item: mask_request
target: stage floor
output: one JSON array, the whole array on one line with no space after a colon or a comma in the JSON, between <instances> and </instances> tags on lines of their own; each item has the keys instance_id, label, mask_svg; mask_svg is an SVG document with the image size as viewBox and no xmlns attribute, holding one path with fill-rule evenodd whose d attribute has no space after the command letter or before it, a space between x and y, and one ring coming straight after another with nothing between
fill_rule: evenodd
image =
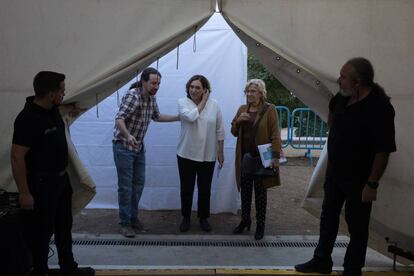
<instances>
[{"instance_id":1,"label":"stage floor","mask_svg":"<svg viewBox=\"0 0 414 276\"><path fill-rule=\"evenodd\" d=\"M80 266L93 266L97 271L97 275L236 275L302 275L294 272L293 266L311 258L317 241L317 236L267 236L261 241L255 241L252 236L220 235L138 235L134 238L128 239L120 235L104 235L96 236L88 234L74 234L74 250L75 257ZM391 275L393 260L371 249L368 248L365 271L373 271L390 272L386 274L377 273L374 275ZM332 256L335 271L341 271L343 259L348 241L347 236L338 236ZM49 261L50 267L57 267L57 256L54 254ZM406 270L410 268L399 264L397 270ZM54 253L57 249L52 246Z\"/></svg>"}]
</instances>

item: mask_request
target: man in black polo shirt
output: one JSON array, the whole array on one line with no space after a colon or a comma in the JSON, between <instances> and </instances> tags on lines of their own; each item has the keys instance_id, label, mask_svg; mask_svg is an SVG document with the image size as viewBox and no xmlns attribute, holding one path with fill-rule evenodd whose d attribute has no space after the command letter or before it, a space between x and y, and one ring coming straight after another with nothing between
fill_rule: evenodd
<instances>
[{"instance_id":1,"label":"man in black polo shirt","mask_svg":"<svg viewBox=\"0 0 414 276\"><path fill-rule=\"evenodd\" d=\"M342 67L338 81L340 92L332 98L329 105L329 115L328 124L330 128L328 143L328 163L324 188L324 199L322 207L319 242L310 261L294 266L297 271L308 273L331 273L333 265L331 255L338 230L340 213L345 201L345 217L350 235L350 241L345 255L343 276L356 276L361 275L361 270L364 265L368 239L369 223L372 201L376 201L379 182L387 165L389 154L396 151L394 121L395 112L383 88L374 82L374 71L370 62L364 58L352 58Z\"/></svg>"},{"instance_id":2,"label":"man in black polo shirt","mask_svg":"<svg viewBox=\"0 0 414 276\"><path fill-rule=\"evenodd\" d=\"M52 234L55 234L55 241L58 252L59 264L63 275L94 275L94 271L90 268L80 270L73 258L71 229L72 225L72 190L66 170L68 163L68 149L65 134L65 126L60 114L58 107L62 102L65 93L65 75L53 72L41 71L35 77L33 83L35 95L27 98L25 106L15 120L11 159L12 170L19 193L19 202L22 209L30 210L30 228L29 246L32 252L33 270L31 275L47 276L49 244Z\"/></svg>"}]
</instances>

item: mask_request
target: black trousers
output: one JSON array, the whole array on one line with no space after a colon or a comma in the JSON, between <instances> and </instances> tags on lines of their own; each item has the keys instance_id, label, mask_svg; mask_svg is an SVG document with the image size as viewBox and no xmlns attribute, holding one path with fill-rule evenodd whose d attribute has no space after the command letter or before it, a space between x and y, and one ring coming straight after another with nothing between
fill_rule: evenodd
<instances>
[{"instance_id":1,"label":"black trousers","mask_svg":"<svg viewBox=\"0 0 414 276\"><path fill-rule=\"evenodd\" d=\"M197 179L198 197L198 217L202 219L210 217L210 204L211 184L215 165L215 161L209 162L199 162L177 156L180 179L181 201L181 212L183 217L190 217L191 213L193 197L196 179Z\"/></svg>"},{"instance_id":2,"label":"black trousers","mask_svg":"<svg viewBox=\"0 0 414 276\"><path fill-rule=\"evenodd\" d=\"M71 233L72 223L72 189L69 181L68 174L62 176L54 175L28 175L29 188L34 198L34 208L31 215L27 216L27 223L31 226L29 236L29 246L31 250L34 269L32 275L46 275L48 268L49 241L54 233L55 237L55 242L57 249L60 268L63 273L67 273L77 268L77 264L74 260L72 250L72 237Z\"/></svg>"},{"instance_id":3,"label":"black trousers","mask_svg":"<svg viewBox=\"0 0 414 276\"><path fill-rule=\"evenodd\" d=\"M28 275L32 267L31 260L31 254L27 246L27 242L23 233L27 230L27 226L23 223L26 211L16 209L12 209L5 215L0 215L0 275L15 276L21 276Z\"/></svg>"},{"instance_id":4,"label":"black trousers","mask_svg":"<svg viewBox=\"0 0 414 276\"><path fill-rule=\"evenodd\" d=\"M241 180L241 202L242 216L242 220L247 221L251 220L250 212L251 214L251 207L253 188L254 187L255 198L256 216L256 220L257 226L264 227L265 223L266 210L267 200L267 191L264 187L262 181L259 180L247 175L242 175Z\"/></svg>"},{"instance_id":5,"label":"black trousers","mask_svg":"<svg viewBox=\"0 0 414 276\"><path fill-rule=\"evenodd\" d=\"M320 236L318 245L315 250L314 255L324 259L331 259L331 255L338 232L341 210L345 202L345 218L347 223L350 236L350 241L346 251L343 265L345 270L358 271L364 266L368 240L370 215L372 203L363 203L361 200L363 187L366 181L346 181L333 178L328 168L326 180L324 184L324 197L320 222Z\"/></svg>"}]
</instances>

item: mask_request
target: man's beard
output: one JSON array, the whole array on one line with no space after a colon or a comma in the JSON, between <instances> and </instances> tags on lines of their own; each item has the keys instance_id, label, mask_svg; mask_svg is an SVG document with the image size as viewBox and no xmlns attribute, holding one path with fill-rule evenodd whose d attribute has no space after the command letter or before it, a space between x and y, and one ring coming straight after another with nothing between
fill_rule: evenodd
<instances>
[{"instance_id":1,"label":"man's beard","mask_svg":"<svg viewBox=\"0 0 414 276\"><path fill-rule=\"evenodd\" d=\"M156 90L150 90L148 94L152 96L153 96L157 93L158 89Z\"/></svg>"},{"instance_id":2,"label":"man's beard","mask_svg":"<svg viewBox=\"0 0 414 276\"><path fill-rule=\"evenodd\" d=\"M352 91L346 90L345 90L341 88L338 93L340 93L342 96L347 97L351 96L352 95Z\"/></svg>"}]
</instances>

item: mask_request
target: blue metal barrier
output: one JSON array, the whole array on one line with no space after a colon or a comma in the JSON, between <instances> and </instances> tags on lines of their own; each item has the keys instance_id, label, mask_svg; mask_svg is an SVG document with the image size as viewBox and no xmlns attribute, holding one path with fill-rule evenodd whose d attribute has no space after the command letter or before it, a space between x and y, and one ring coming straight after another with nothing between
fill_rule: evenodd
<instances>
[{"instance_id":1,"label":"blue metal barrier","mask_svg":"<svg viewBox=\"0 0 414 276\"><path fill-rule=\"evenodd\" d=\"M281 138L282 140L282 148L284 148L288 146L289 144L289 133L291 128L290 125L291 121L290 116L290 109L285 106L276 106L276 109L278 113L279 121L279 128L282 132L282 129L286 129L287 131L286 139L283 134Z\"/></svg>"},{"instance_id":2,"label":"blue metal barrier","mask_svg":"<svg viewBox=\"0 0 414 276\"><path fill-rule=\"evenodd\" d=\"M289 140L293 148L302 149L308 149L312 150L316 149L321 150L326 142L326 136L327 126L325 122L313 111L309 108L297 108L292 112L291 119L291 128Z\"/></svg>"},{"instance_id":3,"label":"blue metal barrier","mask_svg":"<svg viewBox=\"0 0 414 276\"><path fill-rule=\"evenodd\" d=\"M309 157L312 163L312 159L311 150L321 150L326 142L327 130L328 132L327 124L313 111L309 108L295 108L292 112L285 106L275 106L278 113L279 121L279 129L281 130L282 148L286 148L289 144L292 148L307 150L306 157ZM285 136L284 129L286 129L286 134Z\"/></svg>"},{"instance_id":4,"label":"blue metal barrier","mask_svg":"<svg viewBox=\"0 0 414 276\"><path fill-rule=\"evenodd\" d=\"M307 155L312 161L311 150L321 150L326 142L327 130L328 130L327 125L316 113L309 108L297 108L292 111L291 117L289 142L292 148L301 149L307 149Z\"/></svg>"}]
</instances>

